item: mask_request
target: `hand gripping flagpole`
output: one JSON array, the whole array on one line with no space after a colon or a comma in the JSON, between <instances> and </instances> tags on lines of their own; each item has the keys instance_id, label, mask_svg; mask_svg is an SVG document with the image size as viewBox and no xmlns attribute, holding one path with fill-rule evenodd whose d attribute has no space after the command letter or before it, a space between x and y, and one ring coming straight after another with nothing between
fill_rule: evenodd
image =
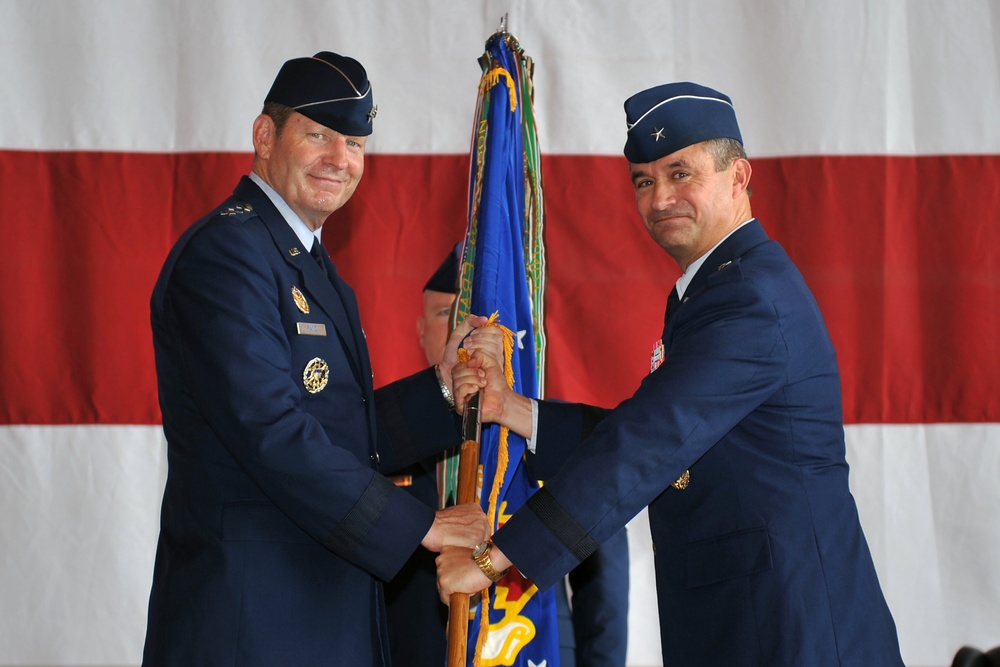
<instances>
[{"instance_id":1,"label":"hand gripping flagpole","mask_svg":"<svg viewBox=\"0 0 1000 667\"><path fill-rule=\"evenodd\" d=\"M463 423L463 442L460 449L459 471L456 503L460 504L476 502L476 498L481 430L481 415L479 407L480 395L477 391L467 402ZM465 667L467 658L470 595L458 592L451 595L449 607L448 636L447 667Z\"/></svg>"},{"instance_id":2,"label":"hand gripping flagpole","mask_svg":"<svg viewBox=\"0 0 1000 667\"><path fill-rule=\"evenodd\" d=\"M453 325L471 313L494 313L489 320L504 330L504 378L509 386L532 398L541 397L544 363L543 293L544 279L543 212L539 154L533 114L532 63L506 28L505 16L500 31L489 38L479 62L482 69L472 135L468 224L462 256L460 288L453 316ZM449 632L449 667L498 663L502 653L505 665L541 664L558 653L554 592L540 590L514 570L500 581L482 591L473 624L469 620L471 602L466 595L460 600L453 596ZM483 426L478 442L479 456L466 459L464 444L459 464L469 485L466 498L474 502L477 496L494 531L501 527L503 514L516 511L537 488L522 465L526 441L499 424ZM508 630L514 627L534 627L530 638Z\"/></svg>"}]
</instances>

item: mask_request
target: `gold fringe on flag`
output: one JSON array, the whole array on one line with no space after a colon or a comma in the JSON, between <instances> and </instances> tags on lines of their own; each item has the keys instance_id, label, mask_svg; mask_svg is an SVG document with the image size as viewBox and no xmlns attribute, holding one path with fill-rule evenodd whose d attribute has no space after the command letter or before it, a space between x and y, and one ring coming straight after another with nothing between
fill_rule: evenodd
<instances>
[{"instance_id":1,"label":"gold fringe on flag","mask_svg":"<svg viewBox=\"0 0 1000 667\"><path fill-rule=\"evenodd\" d=\"M491 524L496 525L499 495L509 461L508 442L509 428L501 425L499 429L499 437L497 469L490 492L487 516ZM503 335L503 358L501 362L504 377L508 387L513 389L514 381L514 373L512 363L514 341L515 337L513 331L498 322L499 311L492 314L484 326L493 326L499 328ZM490 602L489 587L483 590L481 599L482 611L474 661L474 667L479 667L483 648L489 633L489 616ZM470 358L466 349L462 348L458 351L460 361L467 362Z\"/></svg>"},{"instance_id":2,"label":"gold fringe on flag","mask_svg":"<svg viewBox=\"0 0 1000 667\"><path fill-rule=\"evenodd\" d=\"M515 112L517 108L517 97L514 79L508 71L501 66L495 66L484 74L479 85L479 94L483 95L499 82L501 76L504 77L509 92L510 106L510 112Z\"/></svg>"}]
</instances>

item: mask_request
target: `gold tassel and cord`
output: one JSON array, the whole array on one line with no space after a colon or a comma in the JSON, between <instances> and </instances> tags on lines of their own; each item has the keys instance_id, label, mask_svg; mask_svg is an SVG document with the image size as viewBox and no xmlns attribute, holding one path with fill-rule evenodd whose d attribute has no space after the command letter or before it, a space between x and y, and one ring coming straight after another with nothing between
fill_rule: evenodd
<instances>
[{"instance_id":1,"label":"gold tassel and cord","mask_svg":"<svg viewBox=\"0 0 1000 667\"><path fill-rule=\"evenodd\" d=\"M509 428L500 425L497 468L490 491L487 515L491 525L496 525L497 505L500 491L509 461L508 442ZM512 364L514 334L510 329L498 323L499 313L495 311L483 326L494 326L500 329L503 335L503 352L502 369L507 386L512 389L514 384L514 376ZM480 619L480 627L474 661L474 667L479 667L481 654L489 633L489 612L490 606L489 587L481 592L482 613ZM458 352L459 361L466 362L470 359L470 355L463 347Z\"/></svg>"}]
</instances>

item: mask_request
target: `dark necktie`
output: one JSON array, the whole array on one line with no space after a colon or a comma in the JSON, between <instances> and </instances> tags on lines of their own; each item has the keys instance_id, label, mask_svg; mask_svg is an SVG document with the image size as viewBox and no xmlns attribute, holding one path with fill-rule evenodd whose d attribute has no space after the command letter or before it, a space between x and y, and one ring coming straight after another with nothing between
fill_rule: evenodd
<instances>
[{"instance_id":1,"label":"dark necktie","mask_svg":"<svg viewBox=\"0 0 1000 667\"><path fill-rule=\"evenodd\" d=\"M317 263L325 275L327 275L327 269L322 255L321 244L318 239L315 239L310 252L311 255Z\"/></svg>"},{"instance_id":2,"label":"dark necktie","mask_svg":"<svg viewBox=\"0 0 1000 667\"><path fill-rule=\"evenodd\" d=\"M667 301L667 305L664 317L664 329L669 320L676 311L679 305L679 299L676 287L676 285L671 291Z\"/></svg>"},{"instance_id":3,"label":"dark necktie","mask_svg":"<svg viewBox=\"0 0 1000 667\"><path fill-rule=\"evenodd\" d=\"M667 306L664 317L664 328L663 341L666 337L666 328L670 318L675 314L680 303L680 300L675 286L668 297ZM678 490L683 490L687 488L690 482L691 477L690 470L685 470L678 479L671 483L671 487Z\"/></svg>"}]
</instances>

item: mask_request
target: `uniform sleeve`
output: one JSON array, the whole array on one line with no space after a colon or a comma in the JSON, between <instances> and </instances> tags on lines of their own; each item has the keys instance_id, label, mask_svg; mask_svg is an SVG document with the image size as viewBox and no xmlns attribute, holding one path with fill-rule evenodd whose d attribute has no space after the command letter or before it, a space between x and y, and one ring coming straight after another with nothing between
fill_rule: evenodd
<instances>
[{"instance_id":1,"label":"uniform sleeve","mask_svg":"<svg viewBox=\"0 0 1000 667\"><path fill-rule=\"evenodd\" d=\"M429 368L378 389L375 394L379 428L380 471L391 474L444 450L461 444L461 423L456 413L445 403L434 369Z\"/></svg>"},{"instance_id":2,"label":"uniform sleeve","mask_svg":"<svg viewBox=\"0 0 1000 667\"><path fill-rule=\"evenodd\" d=\"M572 453L592 432L609 411L603 408L588 405L548 400L538 400L538 433L536 437L536 452L527 454L526 458L530 478L545 481L555 476L562 464Z\"/></svg>"},{"instance_id":3,"label":"uniform sleeve","mask_svg":"<svg viewBox=\"0 0 1000 667\"><path fill-rule=\"evenodd\" d=\"M729 280L715 284L687 304L670 341L665 362L642 382L638 390L598 424L592 435L569 455L558 472L497 533L493 539L524 575L543 588L553 584L635 516L751 412L783 385L788 356L772 303L735 272Z\"/></svg>"}]
</instances>

